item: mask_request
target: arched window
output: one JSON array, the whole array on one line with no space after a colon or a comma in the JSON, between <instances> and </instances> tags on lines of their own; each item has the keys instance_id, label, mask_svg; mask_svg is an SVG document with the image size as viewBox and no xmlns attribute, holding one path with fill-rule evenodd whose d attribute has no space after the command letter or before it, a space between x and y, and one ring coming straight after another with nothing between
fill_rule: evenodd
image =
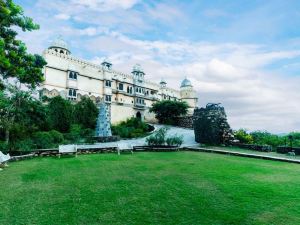
<instances>
[{"instance_id":1,"label":"arched window","mask_svg":"<svg viewBox=\"0 0 300 225\"><path fill-rule=\"evenodd\" d=\"M60 53L64 54L64 51L62 50L60 50Z\"/></svg>"}]
</instances>

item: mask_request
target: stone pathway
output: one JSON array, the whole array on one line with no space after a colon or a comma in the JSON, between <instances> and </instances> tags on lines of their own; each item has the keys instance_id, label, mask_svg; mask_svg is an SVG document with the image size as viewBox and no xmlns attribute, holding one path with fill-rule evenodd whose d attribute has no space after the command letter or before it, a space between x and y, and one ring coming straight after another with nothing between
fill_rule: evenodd
<instances>
[{"instance_id":1,"label":"stone pathway","mask_svg":"<svg viewBox=\"0 0 300 225\"><path fill-rule=\"evenodd\" d=\"M258 154L249 153L245 153L234 151L220 150L207 148L197 147L193 146L195 147L186 147L185 149L187 150L199 152L204 152L222 154L231 155L245 157L251 158L255 158L267 160L279 161L284 162L288 162L300 164L300 160L295 159L291 159L282 157L269 156Z\"/></svg>"},{"instance_id":2,"label":"stone pathway","mask_svg":"<svg viewBox=\"0 0 300 225\"><path fill-rule=\"evenodd\" d=\"M92 145L78 145L79 148L90 148L95 147L93 148L100 147L114 147L118 146L122 149L126 149L130 146L137 146L146 145L145 141L147 137L143 137L145 138L140 138L127 140L123 140L115 142L103 143L96 143ZM183 139L184 141L182 147L198 145L195 141L194 136L194 132L192 129L180 128L181 127L165 126L169 128L167 135L168 136L172 136L176 134L179 135L183 135ZM156 130L162 127L165 127L162 125L154 125Z\"/></svg>"}]
</instances>

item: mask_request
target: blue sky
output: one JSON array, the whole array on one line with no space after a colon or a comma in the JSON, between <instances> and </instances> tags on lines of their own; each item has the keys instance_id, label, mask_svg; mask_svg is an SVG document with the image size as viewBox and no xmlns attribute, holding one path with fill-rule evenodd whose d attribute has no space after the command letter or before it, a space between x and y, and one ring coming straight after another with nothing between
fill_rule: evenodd
<instances>
[{"instance_id":1,"label":"blue sky","mask_svg":"<svg viewBox=\"0 0 300 225\"><path fill-rule=\"evenodd\" d=\"M152 1L132 0L20 0L15 1L24 8L25 14L33 18L42 28L38 31L20 34L20 38L25 41L31 52L40 53L49 46L52 40L60 34L68 43L73 55L99 64L104 58L108 58L112 61L115 70L130 72L133 65L138 62L145 68L147 79L159 81L163 77L167 80L169 87L178 88L181 80L186 76L191 80L199 96L199 106L203 106L209 102L222 102L226 109L230 122L235 129L242 127L251 130L268 130L281 133L300 129L300 93L299 89L300 79L300 1L292 0L280 1L274 0L230 1L212 0L208 1L200 0L179 1L173 0Z\"/></svg>"}]
</instances>

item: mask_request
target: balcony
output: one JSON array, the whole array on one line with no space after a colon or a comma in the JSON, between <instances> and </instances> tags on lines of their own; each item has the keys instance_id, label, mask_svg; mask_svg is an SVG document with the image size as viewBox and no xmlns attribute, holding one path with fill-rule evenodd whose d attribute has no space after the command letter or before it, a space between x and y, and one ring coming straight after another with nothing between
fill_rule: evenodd
<instances>
[{"instance_id":1,"label":"balcony","mask_svg":"<svg viewBox=\"0 0 300 225\"><path fill-rule=\"evenodd\" d=\"M145 104L143 104L135 102L134 107L140 109L144 109L145 108Z\"/></svg>"}]
</instances>

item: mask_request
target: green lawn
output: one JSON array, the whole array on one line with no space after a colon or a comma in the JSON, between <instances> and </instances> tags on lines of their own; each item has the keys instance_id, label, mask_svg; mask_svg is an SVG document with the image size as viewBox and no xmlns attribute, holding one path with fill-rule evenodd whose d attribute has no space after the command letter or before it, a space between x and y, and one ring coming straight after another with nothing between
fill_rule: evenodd
<instances>
[{"instance_id":1,"label":"green lawn","mask_svg":"<svg viewBox=\"0 0 300 225\"><path fill-rule=\"evenodd\" d=\"M0 173L0 225L34 224L57 225L68 224L73 225L77 224L90 225L96 224L115 225L161 225L178 224L195 225L258 224L295 225L300 224L300 165L208 153L186 152L174 152L170 153L136 153L132 155L99 154L95 155L81 155L76 158L37 158L30 160L10 163L10 167Z\"/></svg>"}]
</instances>

